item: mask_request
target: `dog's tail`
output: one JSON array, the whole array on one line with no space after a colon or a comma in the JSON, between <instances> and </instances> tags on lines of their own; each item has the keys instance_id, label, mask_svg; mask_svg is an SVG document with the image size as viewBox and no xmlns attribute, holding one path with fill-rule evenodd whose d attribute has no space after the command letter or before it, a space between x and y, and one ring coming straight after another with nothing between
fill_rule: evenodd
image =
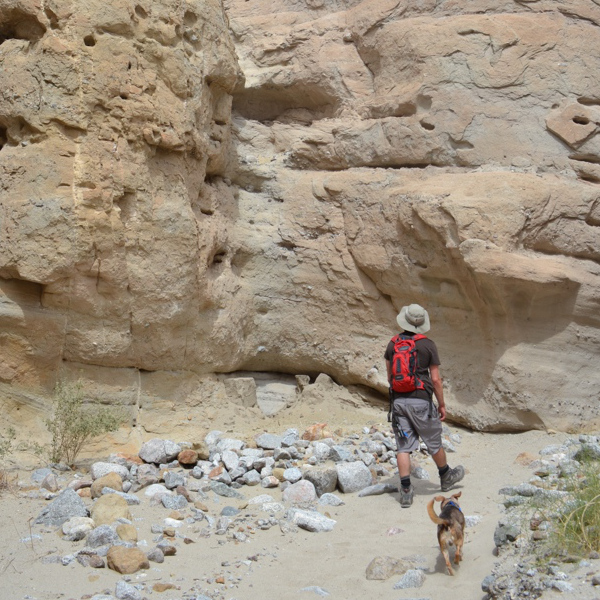
<instances>
[{"instance_id":1,"label":"dog's tail","mask_svg":"<svg viewBox=\"0 0 600 600\"><path fill-rule=\"evenodd\" d=\"M442 502L445 498L441 496L437 496L428 502L427 509L428 513L431 520L435 523L439 525L444 525L448 526L449 522L445 519L440 518L435 512L433 507L435 501Z\"/></svg>"}]
</instances>

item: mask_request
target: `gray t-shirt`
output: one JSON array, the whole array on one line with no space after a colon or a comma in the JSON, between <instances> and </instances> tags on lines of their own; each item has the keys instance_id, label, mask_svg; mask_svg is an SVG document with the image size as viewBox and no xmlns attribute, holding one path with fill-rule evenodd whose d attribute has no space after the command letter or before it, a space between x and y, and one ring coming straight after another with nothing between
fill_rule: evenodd
<instances>
[{"instance_id":1,"label":"gray t-shirt","mask_svg":"<svg viewBox=\"0 0 600 600\"><path fill-rule=\"evenodd\" d=\"M415 341L415 345L417 352L417 375L423 382L425 386L425 390L415 390L411 392L393 392L393 398L409 397L413 397L431 400L433 393L433 384L431 380L429 369L430 365L441 365L436 345L430 338L420 339ZM392 361L394 353L394 344L391 339L387 346L384 356L386 361ZM402 335L411 337L416 334L404 331Z\"/></svg>"}]
</instances>

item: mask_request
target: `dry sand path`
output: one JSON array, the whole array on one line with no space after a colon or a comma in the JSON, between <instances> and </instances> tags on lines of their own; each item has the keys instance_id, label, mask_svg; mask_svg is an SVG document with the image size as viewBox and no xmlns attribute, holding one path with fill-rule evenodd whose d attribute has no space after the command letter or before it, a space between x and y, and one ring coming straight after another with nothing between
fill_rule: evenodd
<instances>
[{"instance_id":1,"label":"dry sand path","mask_svg":"<svg viewBox=\"0 0 600 600\"><path fill-rule=\"evenodd\" d=\"M330 533L299 532L284 535L277 525L266 531L258 530L244 544L225 540L224 536L201 537L201 523L192 525L184 531L195 543L180 543L177 555L166 559L163 564L151 563L151 569L128 576L131 583L147 583L143 596L168 600L195 598L202 591L212 597L227 600L309 600L327 592L332 600L429 598L433 600L478 600L484 597L480 583L491 571L495 561L493 535L501 510L498 491L504 485L521 483L531 477L531 470L515 460L522 451L536 454L545 446L561 442L567 435L530 432L519 434L481 434L453 428L463 436L456 453L449 454L450 465L463 464L468 472L463 483L461 503L465 515L482 517L478 524L467 529L464 558L454 577L448 576L437 545L436 528L427 515L426 504L433 495L439 494L437 474L431 458L424 463L432 480L415 480L416 494L412 508L402 510L395 494L366 497L339 494L345 502L344 506L319 508L338 522ZM115 593L115 585L123 577L111 570L86 568L75 562L66 566L42 563L41 558L53 552L63 555L76 551L83 543L64 542L57 533L40 531L39 525L30 529L29 520L35 518L44 504L44 500L27 498L16 490L0 496L0 530L4 533L0 554L0 597L7 600L45 600L89 598L96 594ZM227 424L232 436L267 431L278 433L289 427L302 428L328 415L332 430L338 422L347 432L386 419L382 412L369 408L335 410L322 404L313 411L291 411L277 418L253 422L228 415ZM377 555L398 558L419 557L426 576L421 589L394 590L397 575L385 581L368 581L365 576L366 567ZM141 505L131 507L139 537L153 547L150 525L162 522L169 512L161 507L153 507L144 499ZM240 503L213 495L206 503L215 517L224 506ZM278 499L281 492L265 490L259 486L240 490L248 497L268 492ZM175 588L163 592L151 591L152 584L173 583ZM212 428L219 428L221 415L215 414ZM215 581L218 576L224 576L225 585ZM29 476L20 472L21 480Z\"/></svg>"}]
</instances>

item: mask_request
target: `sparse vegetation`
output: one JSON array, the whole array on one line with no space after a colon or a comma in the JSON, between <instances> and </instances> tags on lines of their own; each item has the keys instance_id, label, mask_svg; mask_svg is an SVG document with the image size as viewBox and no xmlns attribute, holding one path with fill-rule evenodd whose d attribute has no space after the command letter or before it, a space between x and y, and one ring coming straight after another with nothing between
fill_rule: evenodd
<instances>
[{"instance_id":1,"label":"sparse vegetation","mask_svg":"<svg viewBox=\"0 0 600 600\"><path fill-rule=\"evenodd\" d=\"M572 477L568 483L567 490L571 493L572 499L564 505L555 528L556 544L558 548L562 548L568 552L577 555L588 555L592 552L600 552L600 462L587 458L583 461L582 470L578 477Z\"/></svg>"},{"instance_id":2,"label":"sparse vegetation","mask_svg":"<svg viewBox=\"0 0 600 600\"><path fill-rule=\"evenodd\" d=\"M4 463L7 456L12 452L15 439L16 439L16 431L10 426L5 433L0 435L0 491L4 490L9 487L9 478Z\"/></svg>"},{"instance_id":3,"label":"sparse vegetation","mask_svg":"<svg viewBox=\"0 0 600 600\"><path fill-rule=\"evenodd\" d=\"M0 462L4 461L7 455L8 455L12 452L15 439L16 439L16 433L15 428L9 427L5 433L0 435Z\"/></svg>"},{"instance_id":4,"label":"sparse vegetation","mask_svg":"<svg viewBox=\"0 0 600 600\"><path fill-rule=\"evenodd\" d=\"M541 536L527 545L528 550L540 565L547 564L555 560L569 560L574 557L587 557L594 552L600 552L600 464L597 454L586 452L585 448L577 455L577 460L580 464L576 471L567 477L559 477L556 487L567 494L561 497L554 497L543 495L533 497L524 505L522 514L528 520L523 530L542 530L546 532L545 538Z\"/></svg>"},{"instance_id":5,"label":"sparse vegetation","mask_svg":"<svg viewBox=\"0 0 600 600\"><path fill-rule=\"evenodd\" d=\"M53 414L51 418L46 420L46 425L52 436L49 454L50 461L54 463L65 462L72 465L78 455L88 441L102 434L116 430L125 420L124 414L119 409L104 407L92 407L83 405L85 397L82 381L71 382L59 381L55 388L53 406Z\"/></svg>"}]
</instances>

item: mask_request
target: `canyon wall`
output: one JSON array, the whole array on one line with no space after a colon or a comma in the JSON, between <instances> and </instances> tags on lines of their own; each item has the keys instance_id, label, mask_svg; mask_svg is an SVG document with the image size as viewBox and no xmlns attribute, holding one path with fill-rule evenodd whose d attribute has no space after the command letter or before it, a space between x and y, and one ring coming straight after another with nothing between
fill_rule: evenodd
<instances>
[{"instance_id":1,"label":"canyon wall","mask_svg":"<svg viewBox=\"0 0 600 600\"><path fill-rule=\"evenodd\" d=\"M585 0L539 1L258 0L138 1L0 0L0 398L9 420L36 426L47 410L57 378L83 379L94 401L127 406L134 426L148 435L197 428L203 405L228 402L267 414L317 393L335 395L345 402L386 401L384 347L396 330L395 317L402 305L417 302L428 308L440 353L451 419L480 430L558 429L585 430L600 427L598 393L600 254L600 6Z\"/></svg>"}]
</instances>

